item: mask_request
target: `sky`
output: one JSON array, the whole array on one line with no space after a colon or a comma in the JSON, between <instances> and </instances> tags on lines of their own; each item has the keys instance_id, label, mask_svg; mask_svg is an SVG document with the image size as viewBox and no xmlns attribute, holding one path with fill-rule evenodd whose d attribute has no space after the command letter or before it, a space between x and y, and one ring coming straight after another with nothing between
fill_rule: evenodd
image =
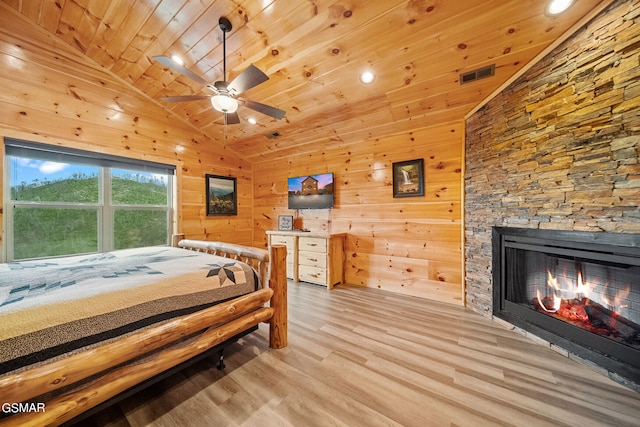
<instances>
[{"instance_id":1,"label":"sky","mask_svg":"<svg viewBox=\"0 0 640 427\"><path fill-rule=\"evenodd\" d=\"M226 194L234 192L234 181L232 180L222 179L210 178L209 183L211 190L217 190L216 194Z\"/></svg>"},{"instance_id":2,"label":"sky","mask_svg":"<svg viewBox=\"0 0 640 427\"><path fill-rule=\"evenodd\" d=\"M41 182L45 180L54 181L70 178L75 174L83 174L89 176L93 175L97 176L99 172L99 167L82 165L61 163L48 161L29 159L17 157L10 157L10 168L11 172L10 183L11 187L23 183L32 184L36 179ZM114 175L116 176L131 172L129 171L114 170ZM154 176L151 173L137 172L132 172L150 176ZM156 177L162 177L161 174Z\"/></svg>"},{"instance_id":3,"label":"sky","mask_svg":"<svg viewBox=\"0 0 640 427\"><path fill-rule=\"evenodd\" d=\"M302 182L310 176L318 180L318 189L322 189L328 184L333 183L333 176L330 172L325 174L309 175L300 177L292 178L288 178L288 187L289 191L294 191L302 189Z\"/></svg>"},{"instance_id":4,"label":"sky","mask_svg":"<svg viewBox=\"0 0 640 427\"><path fill-rule=\"evenodd\" d=\"M47 161L37 160L15 157L11 157L11 164L10 168L11 172L11 186L17 185L23 182L30 185L35 180L42 181L46 178L49 181L54 181L71 177L75 173L90 175L98 175L98 168L80 165L72 165Z\"/></svg>"}]
</instances>

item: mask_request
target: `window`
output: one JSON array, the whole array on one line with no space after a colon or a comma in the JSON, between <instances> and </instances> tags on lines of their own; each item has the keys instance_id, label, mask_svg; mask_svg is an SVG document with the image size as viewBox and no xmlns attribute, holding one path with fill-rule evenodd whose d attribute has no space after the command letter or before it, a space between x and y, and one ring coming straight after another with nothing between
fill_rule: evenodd
<instances>
[{"instance_id":1,"label":"window","mask_svg":"<svg viewBox=\"0 0 640 427\"><path fill-rule=\"evenodd\" d=\"M9 183L7 207L7 257L9 261L75 254L101 252L118 249L168 244L170 236L172 188L175 166L165 165L15 140L5 140L7 174L4 181Z\"/></svg>"}]
</instances>

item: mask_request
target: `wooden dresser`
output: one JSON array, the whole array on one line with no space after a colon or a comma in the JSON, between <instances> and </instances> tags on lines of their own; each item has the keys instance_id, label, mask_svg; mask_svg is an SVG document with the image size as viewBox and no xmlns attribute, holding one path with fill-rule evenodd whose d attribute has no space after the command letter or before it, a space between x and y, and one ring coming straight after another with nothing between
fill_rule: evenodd
<instances>
[{"instance_id":1,"label":"wooden dresser","mask_svg":"<svg viewBox=\"0 0 640 427\"><path fill-rule=\"evenodd\" d=\"M267 231L266 233L269 237L269 245L281 244L287 246L287 277L296 281L302 281L327 286L330 290L335 284L344 282L344 234L333 234L313 232L287 231Z\"/></svg>"}]
</instances>

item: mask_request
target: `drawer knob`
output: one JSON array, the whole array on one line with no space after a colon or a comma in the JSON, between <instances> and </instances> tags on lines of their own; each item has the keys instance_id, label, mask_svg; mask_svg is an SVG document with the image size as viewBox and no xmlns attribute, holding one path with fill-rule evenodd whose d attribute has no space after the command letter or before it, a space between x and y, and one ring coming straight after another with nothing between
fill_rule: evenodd
<instances>
[{"instance_id":1,"label":"drawer knob","mask_svg":"<svg viewBox=\"0 0 640 427\"><path fill-rule=\"evenodd\" d=\"M319 259L314 259L310 258L310 261L317 262L318 260Z\"/></svg>"}]
</instances>

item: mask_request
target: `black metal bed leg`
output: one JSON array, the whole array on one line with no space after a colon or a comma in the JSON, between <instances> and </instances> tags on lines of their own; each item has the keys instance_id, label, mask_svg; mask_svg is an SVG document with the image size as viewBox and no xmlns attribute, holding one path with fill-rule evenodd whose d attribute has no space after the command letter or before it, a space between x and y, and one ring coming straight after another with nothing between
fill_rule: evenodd
<instances>
[{"instance_id":1,"label":"black metal bed leg","mask_svg":"<svg viewBox=\"0 0 640 427\"><path fill-rule=\"evenodd\" d=\"M217 368L218 370L222 370L226 367L224 363L224 348L221 348L218 354L219 356Z\"/></svg>"}]
</instances>

